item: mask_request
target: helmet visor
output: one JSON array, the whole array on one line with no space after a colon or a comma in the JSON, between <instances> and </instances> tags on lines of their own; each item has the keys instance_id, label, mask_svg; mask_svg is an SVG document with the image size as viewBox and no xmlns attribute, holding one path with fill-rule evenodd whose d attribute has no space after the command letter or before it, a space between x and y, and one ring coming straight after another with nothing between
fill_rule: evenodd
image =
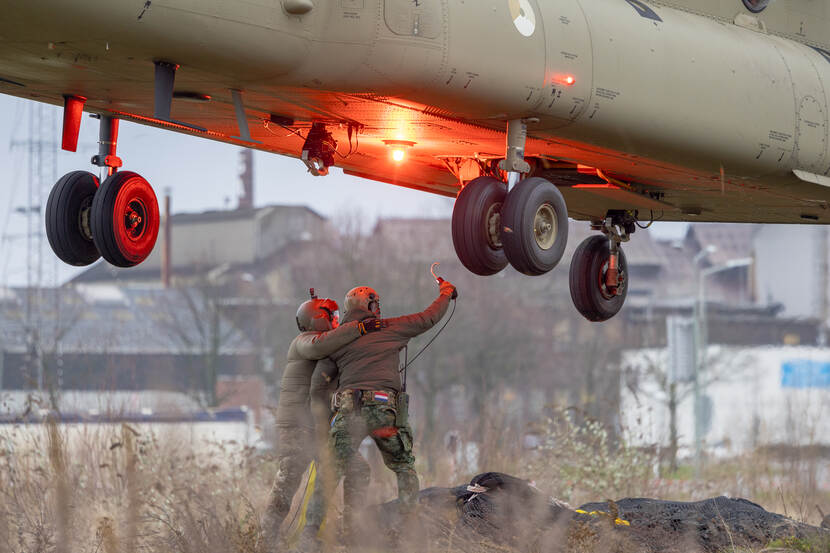
<instances>
[{"instance_id":1,"label":"helmet visor","mask_svg":"<svg viewBox=\"0 0 830 553\"><path fill-rule=\"evenodd\" d=\"M380 299L377 294L371 293L368 297L369 301L367 305L367 310L375 314L379 318L381 310Z\"/></svg>"},{"instance_id":2,"label":"helmet visor","mask_svg":"<svg viewBox=\"0 0 830 553\"><path fill-rule=\"evenodd\" d=\"M328 315L329 320L333 329L339 326L339 310L335 310L333 311L323 306L322 310Z\"/></svg>"},{"instance_id":3,"label":"helmet visor","mask_svg":"<svg viewBox=\"0 0 830 553\"><path fill-rule=\"evenodd\" d=\"M321 302L320 311L326 314L330 323L332 328L336 328L339 324L339 309L337 304L334 300L326 299Z\"/></svg>"}]
</instances>

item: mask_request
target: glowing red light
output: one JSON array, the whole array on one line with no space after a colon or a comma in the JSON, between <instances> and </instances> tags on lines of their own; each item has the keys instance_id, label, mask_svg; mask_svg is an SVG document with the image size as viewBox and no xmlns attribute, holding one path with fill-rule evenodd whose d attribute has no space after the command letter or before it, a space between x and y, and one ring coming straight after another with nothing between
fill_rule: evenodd
<instances>
[{"instance_id":1,"label":"glowing red light","mask_svg":"<svg viewBox=\"0 0 830 553\"><path fill-rule=\"evenodd\" d=\"M393 161L397 163L404 161L406 154L406 150L415 146L416 142L405 140L398 140L386 139L388 140L383 140L384 144L391 149L391 156Z\"/></svg>"},{"instance_id":2,"label":"glowing red light","mask_svg":"<svg viewBox=\"0 0 830 553\"><path fill-rule=\"evenodd\" d=\"M568 74L554 74L550 76L551 82L555 85L570 86L574 85L576 81L575 76Z\"/></svg>"}]
</instances>

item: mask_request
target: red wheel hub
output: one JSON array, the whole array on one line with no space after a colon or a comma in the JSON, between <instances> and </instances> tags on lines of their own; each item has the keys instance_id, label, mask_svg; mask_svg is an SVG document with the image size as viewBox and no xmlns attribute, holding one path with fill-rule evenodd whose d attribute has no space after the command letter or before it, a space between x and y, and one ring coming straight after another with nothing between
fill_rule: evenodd
<instances>
[{"instance_id":1,"label":"red wheel hub","mask_svg":"<svg viewBox=\"0 0 830 553\"><path fill-rule=\"evenodd\" d=\"M625 284L625 276L624 272L618 269L615 275L609 278L610 268L610 262L606 260L600 268L599 275L599 291L606 300L610 300L617 296L621 295Z\"/></svg>"},{"instance_id":2,"label":"red wheel hub","mask_svg":"<svg viewBox=\"0 0 830 553\"><path fill-rule=\"evenodd\" d=\"M113 217L114 235L119 249L126 258L137 263L143 261L151 252L155 244L159 227L159 212L157 199L152 188L146 180L136 175L125 182L117 194L114 206Z\"/></svg>"}]
</instances>

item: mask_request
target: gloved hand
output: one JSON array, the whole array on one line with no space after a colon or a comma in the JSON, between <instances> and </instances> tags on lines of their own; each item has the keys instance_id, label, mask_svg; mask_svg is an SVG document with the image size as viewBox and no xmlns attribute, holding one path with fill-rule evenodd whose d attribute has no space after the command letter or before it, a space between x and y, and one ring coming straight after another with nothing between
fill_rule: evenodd
<instances>
[{"instance_id":1,"label":"gloved hand","mask_svg":"<svg viewBox=\"0 0 830 553\"><path fill-rule=\"evenodd\" d=\"M382 320L377 318L372 317L359 322L358 326L361 336L374 332L378 331L384 326Z\"/></svg>"},{"instance_id":2,"label":"gloved hand","mask_svg":"<svg viewBox=\"0 0 830 553\"><path fill-rule=\"evenodd\" d=\"M440 294L443 295L450 295L454 299L457 295L457 291L454 285L447 281L442 281L439 286Z\"/></svg>"}]
</instances>

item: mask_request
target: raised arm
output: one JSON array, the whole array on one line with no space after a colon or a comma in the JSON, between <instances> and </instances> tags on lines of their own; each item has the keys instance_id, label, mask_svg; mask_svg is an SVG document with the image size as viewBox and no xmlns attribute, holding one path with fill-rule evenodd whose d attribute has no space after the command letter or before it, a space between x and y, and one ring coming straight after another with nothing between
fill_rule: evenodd
<instances>
[{"instance_id":1,"label":"raised arm","mask_svg":"<svg viewBox=\"0 0 830 553\"><path fill-rule=\"evenodd\" d=\"M411 338L421 334L436 325L443 317L447 311L452 293L456 289L453 285L447 282L441 284L439 296L422 312L405 316L389 319L384 319L384 326L388 327L389 331L394 332L402 337Z\"/></svg>"}]
</instances>

